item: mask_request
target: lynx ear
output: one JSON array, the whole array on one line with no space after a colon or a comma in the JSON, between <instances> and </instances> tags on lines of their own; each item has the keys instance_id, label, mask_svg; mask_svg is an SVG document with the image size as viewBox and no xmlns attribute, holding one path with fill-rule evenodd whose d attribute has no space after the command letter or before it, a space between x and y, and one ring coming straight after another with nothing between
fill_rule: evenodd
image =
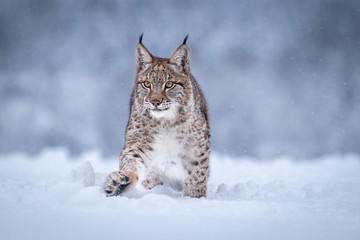
<instances>
[{"instance_id":1,"label":"lynx ear","mask_svg":"<svg viewBox=\"0 0 360 240\"><path fill-rule=\"evenodd\" d=\"M174 64L178 69L179 71L183 71L184 72L188 75L190 74L190 65L189 63L190 51L186 44L186 41L188 36L186 36L182 45L179 46L170 59L170 63Z\"/></svg>"},{"instance_id":2,"label":"lynx ear","mask_svg":"<svg viewBox=\"0 0 360 240\"><path fill-rule=\"evenodd\" d=\"M137 71L139 72L145 69L152 61L152 56L145 46L142 44L142 40L143 34L142 34L139 39L139 42L136 48L137 67Z\"/></svg>"}]
</instances>

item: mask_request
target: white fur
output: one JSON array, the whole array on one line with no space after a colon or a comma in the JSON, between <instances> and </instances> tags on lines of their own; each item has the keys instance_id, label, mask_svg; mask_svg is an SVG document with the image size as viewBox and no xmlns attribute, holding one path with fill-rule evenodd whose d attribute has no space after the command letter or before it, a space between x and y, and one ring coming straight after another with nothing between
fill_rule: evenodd
<instances>
[{"instance_id":1,"label":"white fur","mask_svg":"<svg viewBox=\"0 0 360 240\"><path fill-rule=\"evenodd\" d=\"M171 185L178 184L182 185L183 180L185 175L183 164L179 156L184 150L183 145L179 143L176 139L176 134L174 129L159 134L155 139L154 149L152 155L152 163L157 170L161 178L160 180Z\"/></svg>"},{"instance_id":2,"label":"white fur","mask_svg":"<svg viewBox=\"0 0 360 240\"><path fill-rule=\"evenodd\" d=\"M170 120L175 118L177 114L177 108L175 106L171 106L169 109L160 111L150 110L151 116L158 119L163 118Z\"/></svg>"}]
</instances>

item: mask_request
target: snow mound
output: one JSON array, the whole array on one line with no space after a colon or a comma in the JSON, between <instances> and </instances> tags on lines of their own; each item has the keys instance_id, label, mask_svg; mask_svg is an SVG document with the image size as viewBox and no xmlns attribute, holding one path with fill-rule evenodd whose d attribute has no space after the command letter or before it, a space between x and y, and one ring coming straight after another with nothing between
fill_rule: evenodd
<instances>
[{"instance_id":1,"label":"snow mound","mask_svg":"<svg viewBox=\"0 0 360 240\"><path fill-rule=\"evenodd\" d=\"M145 239L305 239L358 239L360 235L360 158L354 155L342 156L330 156L318 159L295 161L289 158L260 160L242 157L236 159L216 154L212 154L208 194L207 199L192 199L182 196L182 193L165 186L160 186L148 191L133 190L122 197L106 198L101 189L106 175L118 168L118 158L105 159L96 151L88 152L76 157L69 155L65 149L56 149L45 149L40 155L32 156L19 153L0 156L0 239L97 239L116 238Z\"/></svg>"},{"instance_id":2,"label":"snow mound","mask_svg":"<svg viewBox=\"0 0 360 240\"><path fill-rule=\"evenodd\" d=\"M80 182L84 187L93 186L95 183L95 175L94 170L92 166L89 161L85 161L74 170L74 168L71 172L72 177L74 182Z\"/></svg>"}]
</instances>

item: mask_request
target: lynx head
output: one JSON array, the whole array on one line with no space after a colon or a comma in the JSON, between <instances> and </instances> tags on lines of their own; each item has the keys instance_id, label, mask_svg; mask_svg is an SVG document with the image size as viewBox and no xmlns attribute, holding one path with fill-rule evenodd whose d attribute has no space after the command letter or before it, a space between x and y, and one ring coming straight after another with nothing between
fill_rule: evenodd
<instances>
[{"instance_id":1,"label":"lynx head","mask_svg":"<svg viewBox=\"0 0 360 240\"><path fill-rule=\"evenodd\" d=\"M138 104L144 109L148 109L152 117L170 119L175 117L180 113L185 111L188 106L191 92L190 88L191 84L190 76L189 53L189 49L186 44L187 36L182 44L176 49L171 58L161 58L152 55L142 43L142 35L141 35L136 49L137 65L137 73L135 81L135 89L134 93Z\"/></svg>"}]
</instances>

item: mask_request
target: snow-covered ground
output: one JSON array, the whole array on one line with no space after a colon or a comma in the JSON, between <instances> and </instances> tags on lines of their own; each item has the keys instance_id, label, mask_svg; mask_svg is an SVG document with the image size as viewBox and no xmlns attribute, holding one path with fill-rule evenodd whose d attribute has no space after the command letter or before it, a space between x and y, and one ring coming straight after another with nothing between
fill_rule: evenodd
<instances>
[{"instance_id":1,"label":"snow-covered ground","mask_svg":"<svg viewBox=\"0 0 360 240\"><path fill-rule=\"evenodd\" d=\"M214 153L211 159L211 173L207 199L193 199L182 197L180 193L164 186L145 192L131 192L123 197L106 198L100 190L105 177L108 173L117 169L118 163L117 158L105 159L96 151L88 152L76 157L70 156L64 149L57 149L46 149L39 155L32 156L20 154L0 155L0 239L185 239L360 239L360 158L354 155L340 156L330 156L319 159L312 159L297 161L287 158L260 160L245 158L234 159Z\"/></svg>"}]
</instances>

